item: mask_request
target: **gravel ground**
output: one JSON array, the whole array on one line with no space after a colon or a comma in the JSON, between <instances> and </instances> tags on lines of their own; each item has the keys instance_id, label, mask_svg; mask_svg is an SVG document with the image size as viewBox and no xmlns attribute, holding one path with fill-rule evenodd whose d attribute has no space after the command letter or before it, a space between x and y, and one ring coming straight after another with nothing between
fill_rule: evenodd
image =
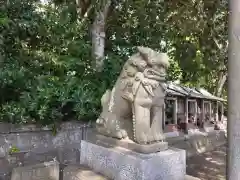
<instances>
[{"instance_id":1,"label":"gravel ground","mask_svg":"<svg viewBox=\"0 0 240 180\"><path fill-rule=\"evenodd\" d=\"M187 160L187 174L191 175L192 176L200 178L202 180L226 180L226 175L225 177L226 171L226 146L221 146L214 150L215 151L208 152L194 156L188 159Z\"/></svg>"}]
</instances>

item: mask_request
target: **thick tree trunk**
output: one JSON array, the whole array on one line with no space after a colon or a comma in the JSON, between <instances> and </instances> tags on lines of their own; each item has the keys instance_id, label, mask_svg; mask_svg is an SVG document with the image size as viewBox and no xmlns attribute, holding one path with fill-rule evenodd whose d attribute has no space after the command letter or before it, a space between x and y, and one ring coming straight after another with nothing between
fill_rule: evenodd
<instances>
[{"instance_id":1,"label":"thick tree trunk","mask_svg":"<svg viewBox=\"0 0 240 180\"><path fill-rule=\"evenodd\" d=\"M240 132L239 134L240 126L240 81L239 82L240 74L240 60L239 62L240 56L240 22L239 24L240 0L230 0L229 21L229 49L228 72L228 112L227 127L228 125L227 132L228 141L227 152L227 180L240 180L240 159L239 161L240 153Z\"/></svg>"},{"instance_id":2,"label":"thick tree trunk","mask_svg":"<svg viewBox=\"0 0 240 180\"><path fill-rule=\"evenodd\" d=\"M219 76L219 78L215 93L217 97L220 97L221 96L224 85L227 79L227 73L225 72L221 72Z\"/></svg>"},{"instance_id":3,"label":"thick tree trunk","mask_svg":"<svg viewBox=\"0 0 240 180\"><path fill-rule=\"evenodd\" d=\"M102 70L103 66L104 53L105 47L105 26L109 8L111 4L111 0L106 0L105 4L102 7L96 14L96 16L93 23L91 31L92 37L92 53L94 66L96 70L98 72Z\"/></svg>"}]
</instances>

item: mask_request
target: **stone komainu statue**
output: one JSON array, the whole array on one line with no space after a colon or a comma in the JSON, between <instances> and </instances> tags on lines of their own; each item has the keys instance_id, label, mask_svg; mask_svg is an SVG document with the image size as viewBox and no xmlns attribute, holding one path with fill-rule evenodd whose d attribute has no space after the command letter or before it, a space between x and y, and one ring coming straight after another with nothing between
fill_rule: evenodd
<instances>
[{"instance_id":1,"label":"stone komainu statue","mask_svg":"<svg viewBox=\"0 0 240 180\"><path fill-rule=\"evenodd\" d=\"M165 94L165 89L164 85L167 67L169 66L168 57L165 53L159 53L147 47L138 47L138 52L130 57L125 64L120 75L113 88L112 91L108 90L106 91L101 100L102 106L102 112L97 121L97 131L101 134L115 138L122 139L127 137L139 144L149 144L165 140L163 133L162 126L163 110Z\"/></svg>"}]
</instances>

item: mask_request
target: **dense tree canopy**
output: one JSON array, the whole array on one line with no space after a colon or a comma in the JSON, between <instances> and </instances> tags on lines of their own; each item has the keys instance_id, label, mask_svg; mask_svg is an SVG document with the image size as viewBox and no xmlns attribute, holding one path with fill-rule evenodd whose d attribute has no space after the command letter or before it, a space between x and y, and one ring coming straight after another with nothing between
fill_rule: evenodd
<instances>
[{"instance_id":1,"label":"dense tree canopy","mask_svg":"<svg viewBox=\"0 0 240 180\"><path fill-rule=\"evenodd\" d=\"M0 120L15 123L23 123L32 122L47 124L64 120L75 119L85 120L94 119L98 115L100 108L100 98L104 91L113 85L120 71L122 65L138 45L148 46L159 51L167 52L171 58L171 65L168 71L168 79L172 81L178 80L182 83L192 86L201 86L218 95L225 96L227 72L226 68L228 43L227 38L227 1L219 0L199 0L169 1L151 0L121 1L113 0L93 1L85 0L71 1L57 0L44 4L37 0L13 0L1 2L0 10Z\"/></svg>"}]
</instances>

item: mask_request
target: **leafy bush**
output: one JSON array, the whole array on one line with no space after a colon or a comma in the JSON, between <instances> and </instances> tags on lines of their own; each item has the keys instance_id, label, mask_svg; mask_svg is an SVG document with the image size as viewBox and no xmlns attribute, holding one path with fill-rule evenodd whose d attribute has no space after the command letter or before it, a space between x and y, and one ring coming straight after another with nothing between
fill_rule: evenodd
<instances>
[{"instance_id":1,"label":"leafy bush","mask_svg":"<svg viewBox=\"0 0 240 180\"><path fill-rule=\"evenodd\" d=\"M170 10L172 6L168 6L168 4L143 2L123 2L115 8L108 20L106 44L105 50L107 54L103 71L99 73L94 71L91 64L91 46L89 34L89 29L91 23L92 17L82 21L77 14L75 5L75 1L61 3L56 6L44 6L38 4L38 0L13 0L1 2L0 11L0 121L4 121L14 123L28 123L51 124L67 120L75 119L80 120L95 120L99 114L101 106L100 101L102 95L107 88L111 88L116 80L124 62L134 51L134 46L141 45L150 47L167 53L171 56L170 66L167 79L172 81L176 80L193 85L204 84L212 86L214 81L208 80L213 74L217 75L218 70L214 71L203 63L204 55L199 46L199 41L183 40L190 35L184 29L172 28L176 26L175 21L169 20L169 13L172 14ZM191 34L198 40L197 35ZM142 13L144 9L147 13Z\"/></svg>"},{"instance_id":2,"label":"leafy bush","mask_svg":"<svg viewBox=\"0 0 240 180\"><path fill-rule=\"evenodd\" d=\"M42 7L35 3L27 1L15 0L5 4L1 9L1 35L1 51L0 84L0 120L15 123L28 123L51 124L65 120L77 119L80 120L90 120L94 119L99 115L100 109L100 99L105 90L113 84L116 79L119 72L119 66L117 62L121 63L119 56L113 56L106 58L105 69L100 73L95 73L91 67L91 47L88 36L87 25L82 24L71 21L71 16L66 15L65 7L51 8L53 7Z\"/></svg>"}]
</instances>

